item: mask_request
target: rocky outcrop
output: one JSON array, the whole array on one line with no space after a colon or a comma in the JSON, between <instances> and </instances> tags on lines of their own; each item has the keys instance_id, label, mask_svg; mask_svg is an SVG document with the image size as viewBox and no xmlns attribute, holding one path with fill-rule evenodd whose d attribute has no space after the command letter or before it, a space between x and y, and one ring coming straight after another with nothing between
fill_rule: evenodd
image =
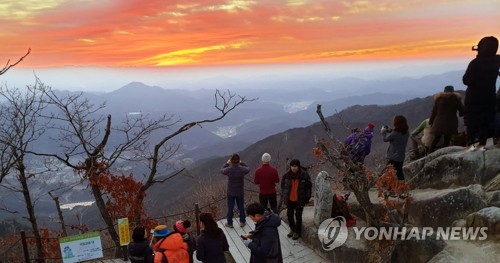
<instances>
[{"instance_id":1,"label":"rocky outcrop","mask_svg":"<svg viewBox=\"0 0 500 263\"><path fill-rule=\"evenodd\" d=\"M488 207L480 210L476 212L469 214L465 219L465 227L487 227L488 239L500 241L500 208L496 207Z\"/></svg>"},{"instance_id":2,"label":"rocky outcrop","mask_svg":"<svg viewBox=\"0 0 500 263\"><path fill-rule=\"evenodd\" d=\"M409 263L428 262L432 258L438 253L442 251L446 244L443 240L437 240L430 238L422 240L418 240L414 238L410 239L399 242L394 249L393 254L392 252L391 262L405 262Z\"/></svg>"},{"instance_id":3,"label":"rocky outcrop","mask_svg":"<svg viewBox=\"0 0 500 263\"><path fill-rule=\"evenodd\" d=\"M410 163L404 166L405 176L410 183L412 189L425 188L445 189L450 187L465 186L472 184L478 184L485 185L498 175L500 174L500 149L496 148L491 148L486 151L464 152L464 147L447 147L439 150L425 157Z\"/></svg>"},{"instance_id":4,"label":"rocky outcrop","mask_svg":"<svg viewBox=\"0 0 500 263\"><path fill-rule=\"evenodd\" d=\"M479 210L487 206L486 197L481 185L471 185L471 186L454 189L415 192L413 195L414 199L408 208L408 222L414 226L437 227L441 226L446 227L451 225L453 221L462 218L471 213Z\"/></svg>"},{"instance_id":5,"label":"rocky outcrop","mask_svg":"<svg viewBox=\"0 0 500 263\"><path fill-rule=\"evenodd\" d=\"M314 195L314 200L315 204L314 209L314 223L317 228L324 220L325 220L331 217L333 201L332 183L332 179L327 172L323 171L318 174L315 182L316 188Z\"/></svg>"}]
</instances>

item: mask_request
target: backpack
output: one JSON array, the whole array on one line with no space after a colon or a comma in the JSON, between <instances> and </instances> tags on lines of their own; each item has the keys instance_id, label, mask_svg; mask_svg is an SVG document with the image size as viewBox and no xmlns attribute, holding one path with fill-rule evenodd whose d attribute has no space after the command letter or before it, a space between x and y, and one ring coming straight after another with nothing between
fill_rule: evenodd
<instances>
[{"instance_id":1,"label":"backpack","mask_svg":"<svg viewBox=\"0 0 500 263\"><path fill-rule=\"evenodd\" d=\"M360 133L357 139L347 146L350 157L354 162L363 162L365 157L366 147L368 142L368 138L362 133Z\"/></svg>"},{"instance_id":2,"label":"backpack","mask_svg":"<svg viewBox=\"0 0 500 263\"><path fill-rule=\"evenodd\" d=\"M341 216L345 218L347 227L351 227L355 225L356 224L356 220L354 216L350 213L348 205L346 201L348 194L344 197L334 194L333 198L332 207L331 218L338 217L336 216Z\"/></svg>"}]
</instances>

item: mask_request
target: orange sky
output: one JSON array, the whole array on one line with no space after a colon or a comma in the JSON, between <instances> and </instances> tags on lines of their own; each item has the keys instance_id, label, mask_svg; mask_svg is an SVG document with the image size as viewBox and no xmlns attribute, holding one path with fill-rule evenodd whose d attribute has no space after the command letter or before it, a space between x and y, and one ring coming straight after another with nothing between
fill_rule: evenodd
<instances>
[{"instance_id":1,"label":"orange sky","mask_svg":"<svg viewBox=\"0 0 500 263\"><path fill-rule=\"evenodd\" d=\"M33 52L18 66L27 67L53 67L70 65L85 66L143 66L210 65L264 63L282 63L312 61L350 61L380 59L448 58L471 56L470 49L482 36L489 35L500 37L500 0L369 0L365 1L309 0L264 0L260 1L238 0L184 0L180 1L164 0L1 0L0 5L0 63L20 58L30 46Z\"/></svg>"}]
</instances>

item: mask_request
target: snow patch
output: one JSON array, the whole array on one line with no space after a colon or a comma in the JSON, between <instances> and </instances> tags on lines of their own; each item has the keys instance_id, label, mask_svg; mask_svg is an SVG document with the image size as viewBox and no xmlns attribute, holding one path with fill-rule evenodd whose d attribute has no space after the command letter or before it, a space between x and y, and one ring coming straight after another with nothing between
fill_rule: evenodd
<instances>
[{"instance_id":1,"label":"snow patch","mask_svg":"<svg viewBox=\"0 0 500 263\"><path fill-rule=\"evenodd\" d=\"M90 206L94 203L96 202L94 201L89 201L85 202L82 202L70 203L59 206L62 208L60 209L67 209L71 210L76 207L79 206L84 206L82 207Z\"/></svg>"}]
</instances>

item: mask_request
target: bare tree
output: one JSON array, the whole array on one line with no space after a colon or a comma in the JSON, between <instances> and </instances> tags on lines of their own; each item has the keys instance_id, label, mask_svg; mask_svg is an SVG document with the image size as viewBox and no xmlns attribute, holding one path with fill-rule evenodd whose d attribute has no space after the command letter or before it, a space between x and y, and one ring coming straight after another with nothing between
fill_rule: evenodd
<instances>
[{"instance_id":1,"label":"bare tree","mask_svg":"<svg viewBox=\"0 0 500 263\"><path fill-rule=\"evenodd\" d=\"M201 126L201 124L215 122L222 119L242 103L254 100L239 96L228 91L226 92L215 91L215 107L218 113L217 117L187 123L163 138L153 146L152 152L148 153L152 133L171 129L181 122L170 115L165 114L154 120L145 115L135 116L127 116L124 122L121 126L113 128L111 114L106 117L98 114L106 104L94 105L80 93L61 96L50 90L44 90L49 104L58 110L45 116L55 124L51 128L59 131L59 137L55 138L60 144L63 153L32 153L37 155L56 158L65 165L76 170L82 170L83 179L88 181L97 206L113 241L119 248L119 237L113 225L113 219L106 205L107 199L103 194L101 186L97 182L101 177L109 175L111 168L120 160L148 162L149 172L137 197L137 201L142 205L144 194L154 183L162 183L176 175L170 176L163 179L157 179L158 165L172 156L179 147L175 145L167 145L168 141L196 126ZM114 145L108 143L112 132L119 143ZM140 212L136 211L136 220L140 220Z\"/></svg>"},{"instance_id":2,"label":"bare tree","mask_svg":"<svg viewBox=\"0 0 500 263\"><path fill-rule=\"evenodd\" d=\"M29 149L38 138L44 133L44 129L37 124L39 115L46 106L43 100L43 94L38 92L38 90L43 90L44 86L37 80L36 84L28 87L26 93L21 93L18 89L12 88L7 88L5 85L0 87L0 95L6 100L0 107L0 142L3 146L2 153L2 178L6 176L15 176L19 185L10 187L11 190L22 193L28 214L28 219L31 224L36 243L37 253L37 262L44 262L44 258L41 238L38 224L34 209L35 201L31 195L28 183L29 179L35 177L38 173L31 172L28 166L27 156Z\"/></svg>"},{"instance_id":3,"label":"bare tree","mask_svg":"<svg viewBox=\"0 0 500 263\"><path fill-rule=\"evenodd\" d=\"M0 70L0 75L2 75L8 71L10 69L18 64L22 61L30 54L31 50L31 48L29 48L26 54L23 56L16 62L12 64L10 62L10 58L7 62L5 66L1 69Z\"/></svg>"}]
</instances>

